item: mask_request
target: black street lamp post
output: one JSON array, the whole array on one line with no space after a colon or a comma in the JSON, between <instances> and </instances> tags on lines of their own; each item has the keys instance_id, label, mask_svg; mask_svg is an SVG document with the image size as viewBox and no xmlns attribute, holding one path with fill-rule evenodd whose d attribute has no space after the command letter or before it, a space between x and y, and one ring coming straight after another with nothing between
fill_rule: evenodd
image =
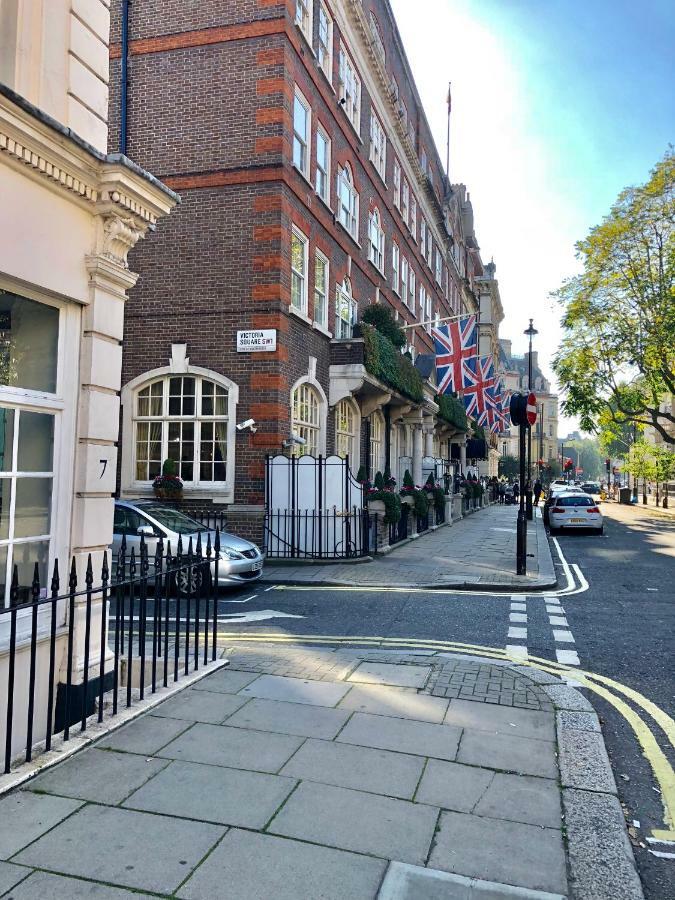
<instances>
[{"instance_id":1,"label":"black street lamp post","mask_svg":"<svg viewBox=\"0 0 675 900\"><path fill-rule=\"evenodd\" d=\"M532 444L531 428L528 428L527 445L527 482L524 488L526 491L526 516L528 520L533 520L532 485L531 458ZM528 392L532 392L532 338L539 333L533 326L533 319L530 318L528 327L523 333L529 337L528 370Z\"/></svg>"}]
</instances>

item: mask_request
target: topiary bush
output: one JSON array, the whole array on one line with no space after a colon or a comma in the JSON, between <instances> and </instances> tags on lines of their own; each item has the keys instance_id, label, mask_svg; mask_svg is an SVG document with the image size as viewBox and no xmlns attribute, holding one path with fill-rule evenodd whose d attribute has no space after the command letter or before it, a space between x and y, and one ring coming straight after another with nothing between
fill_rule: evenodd
<instances>
[{"instance_id":1,"label":"topiary bush","mask_svg":"<svg viewBox=\"0 0 675 900\"><path fill-rule=\"evenodd\" d=\"M374 376L407 397L417 402L421 402L424 396L423 381L418 371L407 357L401 354L391 341L372 326L367 324L362 324L362 335L364 342L364 363L367 371Z\"/></svg>"}]
</instances>

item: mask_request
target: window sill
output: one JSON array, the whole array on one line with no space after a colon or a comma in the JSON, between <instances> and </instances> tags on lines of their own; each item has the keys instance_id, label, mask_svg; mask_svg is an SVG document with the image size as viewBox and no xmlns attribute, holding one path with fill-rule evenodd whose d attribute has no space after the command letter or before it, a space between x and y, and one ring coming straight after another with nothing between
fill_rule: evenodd
<instances>
[{"instance_id":1,"label":"window sill","mask_svg":"<svg viewBox=\"0 0 675 900\"><path fill-rule=\"evenodd\" d=\"M347 113L343 104L338 101L338 105L347 119L357 139L362 146L364 142L361 136L360 131L355 125ZM361 110L359 110L359 119L361 114Z\"/></svg>"},{"instance_id":2,"label":"window sill","mask_svg":"<svg viewBox=\"0 0 675 900\"><path fill-rule=\"evenodd\" d=\"M204 485L195 486L183 485L183 500L207 500L222 503L234 502L234 487L222 482L211 487ZM145 482L137 482L127 486L120 491L120 499L126 500L153 498L154 494L152 487Z\"/></svg>"},{"instance_id":3,"label":"window sill","mask_svg":"<svg viewBox=\"0 0 675 900\"><path fill-rule=\"evenodd\" d=\"M292 306L289 306L289 312L296 317L306 324L311 326L313 323L309 316L304 312Z\"/></svg>"},{"instance_id":4,"label":"window sill","mask_svg":"<svg viewBox=\"0 0 675 900\"><path fill-rule=\"evenodd\" d=\"M377 271L380 276L386 279L386 275L384 270L379 268L375 262L372 259L368 258L368 261L371 266Z\"/></svg>"},{"instance_id":5,"label":"window sill","mask_svg":"<svg viewBox=\"0 0 675 900\"><path fill-rule=\"evenodd\" d=\"M313 48L311 41L311 39L297 22L294 22L296 30L302 37L310 52L313 57L316 58L316 53ZM310 25L310 32L313 31L313 27L314 23L312 22Z\"/></svg>"},{"instance_id":6,"label":"window sill","mask_svg":"<svg viewBox=\"0 0 675 900\"><path fill-rule=\"evenodd\" d=\"M350 238L361 250L362 246L358 239L348 230L338 218L335 219L336 223Z\"/></svg>"},{"instance_id":7,"label":"window sill","mask_svg":"<svg viewBox=\"0 0 675 900\"><path fill-rule=\"evenodd\" d=\"M304 172L294 163L291 164L295 172L302 177L302 178L310 187L314 191L315 189L310 180L308 175Z\"/></svg>"},{"instance_id":8,"label":"window sill","mask_svg":"<svg viewBox=\"0 0 675 900\"><path fill-rule=\"evenodd\" d=\"M337 93L331 77L320 64L317 57L317 66L318 70L321 74L334 94ZM331 63L330 67L331 73L333 68L333 60L331 56Z\"/></svg>"},{"instance_id":9,"label":"window sill","mask_svg":"<svg viewBox=\"0 0 675 900\"><path fill-rule=\"evenodd\" d=\"M333 339L333 334L326 328L320 324L315 321L312 325L313 329L317 331L330 339Z\"/></svg>"},{"instance_id":10,"label":"window sill","mask_svg":"<svg viewBox=\"0 0 675 900\"><path fill-rule=\"evenodd\" d=\"M330 213L333 218L335 218L335 212L328 201L317 192L316 195L317 197Z\"/></svg>"}]
</instances>

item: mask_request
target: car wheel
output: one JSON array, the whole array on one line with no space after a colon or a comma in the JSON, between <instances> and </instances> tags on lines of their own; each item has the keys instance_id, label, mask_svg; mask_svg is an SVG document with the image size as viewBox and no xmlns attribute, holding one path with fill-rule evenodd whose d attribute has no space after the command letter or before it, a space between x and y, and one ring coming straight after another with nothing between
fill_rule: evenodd
<instances>
[{"instance_id":1,"label":"car wheel","mask_svg":"<svg viewBox=\"0 0 675 900\"><path fill-rule=\"evenodd\" d=\"M599 527L601 528L596 529L596 534L599 535L603 535L604 533L604 526Z\"/></svg>"},{"instance_id":2,"label":"car wheel","mask_svg":"<svg viewBox=\"0 0 675 900\"><path fill-rule=\"evenodd\" d=\"M193 567L187 567L179 569L175 576L176 589L181 596L193 596L200 590L203 580L203 574L201 568Z\"/></svg>"}]
</instances>

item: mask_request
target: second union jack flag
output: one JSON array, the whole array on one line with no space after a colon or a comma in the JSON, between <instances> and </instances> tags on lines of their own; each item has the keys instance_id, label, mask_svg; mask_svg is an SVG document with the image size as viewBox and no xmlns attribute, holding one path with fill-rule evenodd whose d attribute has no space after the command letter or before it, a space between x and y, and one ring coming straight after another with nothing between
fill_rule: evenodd
<instances>
[{"instance_id":1,"label":"second union jack flag","mask_svg":"<svg viewBox=\"0 0 675 900\"><path fill-rule=\"evenodd\" d=\"M465 385L463 370L464 364L475 358L477 351L477 324L475 315L471 315L432 329L432 335L435 344L436 356L437 388L439 394L454 393L462 391Z\"/></svg>"},{"instance_id":2,"label":"second union jack flag","mask_svg":"<svg viewBox=\"0 0 675 900\"><path fill-rule=\"evenodd\" d=\"M485 416L487 409L492 403L491 393L495 384L495 376L492 354L484 357L475 357L464 362L464 386L463 390L466 413L478 421Z\"/></svg>"}]
</instances>

